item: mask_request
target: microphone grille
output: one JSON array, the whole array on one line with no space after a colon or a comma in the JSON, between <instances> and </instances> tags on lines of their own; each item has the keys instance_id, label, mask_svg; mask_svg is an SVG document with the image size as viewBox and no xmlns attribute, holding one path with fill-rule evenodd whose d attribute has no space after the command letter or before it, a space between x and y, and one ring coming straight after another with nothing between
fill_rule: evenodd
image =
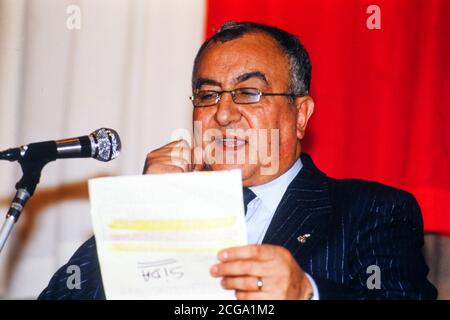
<instances>
[{"instance_id":1,"label":"microphone grille","mask_svg":"<svg viewBox=\"0 0 450 320\"><path fill-rule=\"evenodd\" d=\"M118 134L115 130L107 128L100 128L89 135L91 142L92 157L98 160L106 162L114 159L120 154L121 148L121 142L120 138Z\"/></svg>"}]
</instances>

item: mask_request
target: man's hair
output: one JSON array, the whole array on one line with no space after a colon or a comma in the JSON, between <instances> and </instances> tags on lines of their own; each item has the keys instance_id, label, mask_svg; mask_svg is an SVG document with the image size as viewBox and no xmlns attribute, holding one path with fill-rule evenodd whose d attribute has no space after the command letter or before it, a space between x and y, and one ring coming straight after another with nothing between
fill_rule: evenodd
<instances>
[{"instance_id":1,"label":"man's hair","mask_svg":"<svg viewBox=\"0 0 450 320\"><path fill-rule=\"evenodd\" d=\"M215 34L203 43L198 52L194 61L194 65L192 77L192 87L194 91L196 85L195 81L198 65L202 56L203 52L207 49L209 45L219 42L225 42L237 39L249 33L262 32L273 38L287 58L289 66L289 92L298 95L308 95L310 86L311 76L311 64L308 53L300 41L298 37L285 31L275 27L263 24L252 22L232 22L225 22Z\"/></svg>"}]
</instances>

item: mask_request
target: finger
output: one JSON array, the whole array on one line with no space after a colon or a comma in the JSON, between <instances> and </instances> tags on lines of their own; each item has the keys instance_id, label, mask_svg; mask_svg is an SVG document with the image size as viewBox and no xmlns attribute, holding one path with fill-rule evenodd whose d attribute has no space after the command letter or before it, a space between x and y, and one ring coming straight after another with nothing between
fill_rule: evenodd
<instances>
[{"instance_id":1,"label":"finger","mask_svg":"<svg viewBox=\"0 0 450 320\"><path fill-rule=\"evenodd\" d=\"M203 171L205 166L205 164L203 160L203 156L202 149L197 147L191 150L191 155L193 167L192 166L192 171Z\"/></svg>"},{"instance_id":2,"label":"finger","mask_svg":"<svg viewBox=\"0 0 450 320\"><path fill-rule=\"evenodd\" d=\"M266 292L260 291L247 291L237 290L235 293L236 298L239 300L269 300L269 296Z\"/></svg>"},{"instance_id":3,"label":"finger","mask_svg":"<svg viewBox=\"0 0 450 320\"><path fill-rule=\"evenodd\" d=\"M275 257L277 252L281 247L270 245L260 245L253 244L249 245L229 248L219 251L218 255L219 261L229 261L247 259L267 260L271 260Z\"/></svg>"},{"instance_id":4,"label":"finger","mask_svg":"<svg viewBox=\"0 0 450 320\"><path fill-rule=\"evenodd\" d=\"M150 152L147 156L148 157L157 157L162 155L166 155L171 152L171 150L175 147L185 147L189 149L190 148L188 142L182 139L180 140L173 141L161 147Z\"/></svg>"},{"instance_id":5,"label":"finger","mask_svg":"<svg viewBox=\"0 0 450 320\"><path fill-rule=\"evenodd\" d=\"M182 147L187 149L191 149L190 145L188 141L184 139L181 139L173 141L166 145L168 147L177 147L175 146Z\"/></svg>"},{"instance_id":6,"label":"finger","mask_svg":"<svg viewBox=\"0 0 450 320\"><path fill-rule=\"evenodd\" d=\"M211 275L215 277L240 276L248 276L259 277L270 274L270 270L267 270L265 264L258 261L252 260L238 260L240 261L235 261L219 263L212 266L210 270Z\"/></svg>"},{"instance_id":7,"label":"finger","mask_svg":"<svg viewBox=\"0 0 450 320\"><path fill-rule=\"evenodd\" d=\"M181 158L185 160L185 162L191 165L192 161L191 156L191 151L190 147L186 141L184 140L180 140L177 144L172 147L170 152L170 156L174 158Z\"/></svg>"},{"instance_id":8,"label":"finger","mask_svg":"<svg viewBox=\"0 0 450 320\"><path fill-rule=\"evenodd\" d=\"M203 162L202 164L194 164L193 169L192 167L192 171L196 171L194 172L200 171L204 171L205 166Z\"/></svg>"},{"instance_id":9,"label":"finger","mask_svg":"<svg viewBox=\"0 0 450 320\"><path fill-rule=\"evenodd\" d=\"M189 171L189 167L190 165L185 159L181 158L175 158L167 156L163 157L161 157L153 160L150 164L150 166L161 164L171 166L175 166L179 167L185 172Z\"/></svg>"},{"instance_id":10,"label":"finger","mask_svg":"<svg viewBox=\"0 0 450 320\"><path fill-rule=\"evenodd\" d=\"M153 165L151 164L159 162L164 162L168 164L175 163L182 163L186 165L190 165L190 161L186 160L186 158L173 156L169 154L165 154L157 157L152 157L148 159L148 160L149 165Z\"/></svg>"},{"instance_id":11,"label":"finger","mask_svg":"<svg viewBox=\"0 0 450 320\"><path fill-rule=\"evenodd\" d=\"M191 161L189 144L184 140L179 140L170 143L158 149L156 149L147 154L146 158L151 160L157 158L164 156L171 156L172 154L176 157L179 157L184 158L189 162Z\"/></svg>"},{"instance_id":12,"label":"finger","mask_svg":"<svg viewBox=\"0 0 450 320\"><path fill-rule=\"evenodd\" d=\"M189 165L184 159L180 158L172 158L169 156L159 156L161 157L151 159L147 159L144 170L144 174L167 173L185 172L189 170Z\"/></svg>"},{"instance_id":13,"label":"finger","mask_svg":"<svg viewBox=\"0 0 450 320\"><path fill-rule=\"evenodd\" d=\"M234 289L234 290L253 291L259 291L261 290L258 285L258 281L261 279L257 277L245 276L241 277L237 276L239 277L224 277L221 281L221 286L225 289L229 290Z\"/></svg>"},{"instance_id":14,"label":"finger","mask_svg":"<svg viewBox=\"0 0 450 320\"><path fill-rule=\"evenodd\" d=\"M181 173L185 172L182 167L160 163L148 167L145 173L146 174L154 174L173 173Z\"/></svg>"},{"instance_id":15,"label":"finger","mask_svg":"<svg viewBox=\"0 0 450 320\"><path fill-rule=\"evenodd\" d=\"M189 150L189 143L185 140L178 140L170 143L147 154L144 166L143 174L147 173L149 167L155 163L160 159L166 157L171 157L173 152L173 148L178 148L177 150L179 156L175 156L174 158L182 158L187 160L187 163L190 163L190 151L184 152L179 150L186 148ZM188 156L185 155L187 152Z\"/></svg>"}]
</instances>

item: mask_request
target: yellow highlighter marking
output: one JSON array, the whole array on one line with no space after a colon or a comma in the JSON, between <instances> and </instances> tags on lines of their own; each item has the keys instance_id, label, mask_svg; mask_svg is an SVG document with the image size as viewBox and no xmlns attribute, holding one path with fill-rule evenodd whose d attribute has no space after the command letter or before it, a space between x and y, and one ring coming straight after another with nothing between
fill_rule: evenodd
<instances>
[{"instance_id":1,"label":"yellow highlighter marking","mask_svg":"<svg viewBox=\"0 0 450 320\"><path fill-rule=\"evenodd\" d=\"M239 243L234 241L225 242L220 245L212 246L181 246L161 245L143 244L121 243L117 243L111 244L111 250L118 252L155 252L186 253L215 253L225 247L231 247L239 245Z\"/></svg>"},{"instance_id":2,"label":"yellow highlighter marking","mask_svg":"<svg viewBox=\"0 0 450 320\"><path fill-rule=\"evenodd\" d=\"M236 222L236 217L216 217L218 218L188 219L177 219L179 220L169 219L165 220L139 219L132 220L128 219L113 219L109 227L110 229L115 230L142 231L181 231L202 230L226 228L233 226Z\"/></svg>"}]
</instances>

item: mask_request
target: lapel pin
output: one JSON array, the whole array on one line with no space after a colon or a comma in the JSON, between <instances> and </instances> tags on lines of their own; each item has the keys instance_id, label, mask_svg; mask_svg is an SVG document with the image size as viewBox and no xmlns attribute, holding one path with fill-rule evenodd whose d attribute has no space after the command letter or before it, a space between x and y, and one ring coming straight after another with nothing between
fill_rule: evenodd
<instances>
[{"instance_id":1,"label":"lapel pin","mask_svg":"<svg viewBox=\"0 0 450 320\"><path fill-rule=\"evenodd\" d=\"M301 243L303 244L306 243L307 239L312 235L308 234L304 234L299 236L298 236L297 240Z\"/></svg>"}]
</instances>

